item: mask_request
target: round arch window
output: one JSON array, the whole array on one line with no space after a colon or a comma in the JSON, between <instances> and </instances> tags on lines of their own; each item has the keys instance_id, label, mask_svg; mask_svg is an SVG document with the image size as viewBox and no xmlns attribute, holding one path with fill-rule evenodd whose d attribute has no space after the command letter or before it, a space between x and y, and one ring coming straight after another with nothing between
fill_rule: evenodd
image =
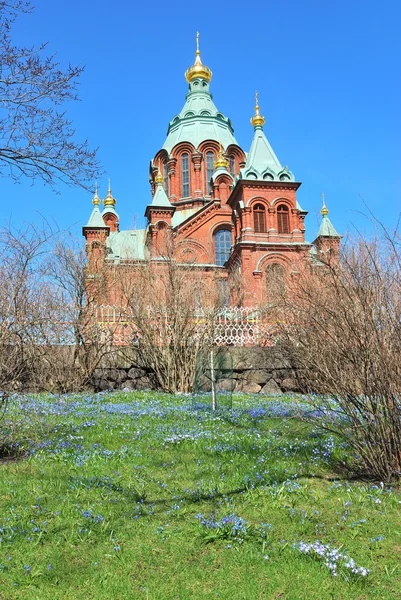
<instances>
[{"instance_id":1,"label":"round arch window","mask_svg":"<svg viewBox=\"0 0 401 600\"><path fill-rule=\"evenodd\" d=\"M277 209L278 228L278 232L283 234L287 234L290 233L289 216L289 210L287 206L283 204L280 204Z\"/></svg>"},{"instance_id":2,"label":"round arch window","mask_svg":"<svg viewBox=\"0 0 401 600\"><path fill-rule=\"evenodd\" d=\"M230 256L232 240L231 231L230 229L219 229L214 236L215 256L215 261L217 266L223 266L229 258Z\"/></svg>"}]
</instances>

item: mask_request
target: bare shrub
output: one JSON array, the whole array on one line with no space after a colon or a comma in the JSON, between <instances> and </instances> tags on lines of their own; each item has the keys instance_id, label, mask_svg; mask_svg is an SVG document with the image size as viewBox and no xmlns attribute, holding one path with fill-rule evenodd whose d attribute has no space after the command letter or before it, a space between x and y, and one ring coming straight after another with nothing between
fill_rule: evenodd
<instances>
[{"instance_id":1,"label":"bare shrub","mask_svg":"<svg viewBox=\"0 0 401 600\"><path fill-rule=\"evenodd\" d=\"M199 351L208 348L212 345L215 316L224 303L221 288L212 276L208 282L202 281L194 266L177 264L174 255L173 239L166 235L159 257L150 259L145 265L139 266L134 275L120 266L118 273L118 285L132 314L137 329L136 344L140 362L153 372L156 385L168 392L189 392L193 390L196 366L196 358Z\"/></svg>"},{"instance_id":2,"label":"bare shrub","mask_svg":"<svg viewBox=\"0 0 401 600\"><path fill-rule=\"evenodd\" d=\"M41 227L30 224L15 231L11 225L0 230L0 388L4 398L17 391L41 391L62 392L82 390L86 385L93 371L105 353L110 351L110 343L101 333L86 299L84 267L84 252L74 249L74 244L68 244L65 235L45 222Z\"/></svg>"},{"instance_id":3,"label":"bare shrub","mask_svg":"<svg viewBox=\"0 0 401 600\"><path fill-rule=\"evenodd\" d=\"M281 312L281 333L297 366L301 387L311 394L310 398L322 416L321 426L336 433L349 443L366 473L382 480L388 480L401 474L401 270L399 239L384 232L370 241L361 237L349 241L344 245L338 261L326 254L320 257L320 264L311 271L308 264L292 284Z\"/></svg>"}]
</instances>

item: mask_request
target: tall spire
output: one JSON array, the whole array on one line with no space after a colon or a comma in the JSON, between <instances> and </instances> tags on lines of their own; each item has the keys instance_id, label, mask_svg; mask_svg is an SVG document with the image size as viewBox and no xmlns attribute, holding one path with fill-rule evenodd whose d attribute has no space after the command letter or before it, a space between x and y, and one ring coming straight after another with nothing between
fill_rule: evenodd
<instances>
[{"instance_id":1,"label":"tall spire","mask_svg":"<svg viewBox=\"0 0 401 600\"><path fill-rule=\"evenodd\" d=\"M247 156L245 167L241 172L241 177L246 178L263 180L288 181L294 181L294 177L287 167L283 169L275 153L267 139L263 130L265 119L260 113L258 93L256 90L255 97L255 115L250 119L251 123L254 127L254 135L250 150Z\"/></svg>"},{"instance_id":2,"label":"tall spire","mask_svg":"<svg viewBox=\"0 0 401 600\"><path fill-rule=\"evenodd\" d=\"M98 186L96 181L95 194L92 200L93 205L94 205L93 209L86 226L87 228L96 227L94 228L106 227L100 212L99 207L100 203L100 199L98 195Z\"/></svg>"},{"instance_id":3,"label":"tall spire","mask_svg":"<svg viewBox=\"0 0 401 600\"><path fill-rule=\"evenodd\" d=\"M326 206L325 201L325 196L323 192L322 195L322 208L320 212L321 212L322 216L327 216L329 212Z\"/></svg>"},{"instance_id":4,"label":"tall spire","mask_svg":"<svg viewBox=\"0 0 401 600\"><path fill-rule=\"evenodd\" d=\"M98 185L96 180L95 194L92 200L92 202L95 206L99 206L100 204L100 199L98 195Z\"/></svg>"},{"instance_id":5,"label":"tall spire","mask_svg":"<svg viewBox=\"0 0 401 600\"><path fill-rule=\"evenodd\" d=\"M105 207L114 207L116 204L116 200L112 195L111 190L110 179L109 177L108 186L108 193L106 197L103 201Z\"/></svg>"},{"instance_id":6,"label":"tall spire","mask_svg":"<svg viewBox=\"0 0 401 600\"><path fill-rule=\"evenodd\" d=\"M188 83L191 83L194 79L199 78L205 79L209 83L212 77L212 72L207 66L203 65L200 57L199 40L199 32L197 32L196 37L196 56L194 65L188 68L185 74L186 79Z\"/></svg>"},{"instance_id":7,"label":"tall spire","mask_svg":"<svg viewBox=\"0 0 401 600\"><path fill-rule=\"evenodd\" d=\"M255 94L255 114L250 120L255 129L258 127L262 128L265 122L265 118L261 115L260 114L260 109L258 99L258 91L256 91Z\"/></svg>"},{"instance_id":8,"label":"tall spire","mask_svg":"<svg viewBox=\"0 0 401 600\"><path fill-rule=\"evenodd\" d=\"M322 195L322 208L320 212L322 216L322 220L319 229L318 234L318 238L319 236L328 237L341 237L337 232L328 217L329 211L325 203L324 192Z\"/></svg>"}]
</instances>

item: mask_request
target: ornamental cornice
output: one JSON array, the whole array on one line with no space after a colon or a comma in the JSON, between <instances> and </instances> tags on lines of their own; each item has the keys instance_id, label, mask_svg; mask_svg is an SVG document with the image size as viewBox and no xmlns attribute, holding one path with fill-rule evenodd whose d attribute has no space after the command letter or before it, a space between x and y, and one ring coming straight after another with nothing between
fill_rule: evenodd
<instances>
[{"instance_id":1,"label":"ornamental cornice","mask_svg":"<svg viewBox=\"0 0 401 600\"><path fill-rule=\"evenodd\" d=\"M100 232L106 233L107 237L109 235L110 231L110 230L109 226L105 225L106 226L97 226L99 227L93 226L85 226L82 228L84 236L86 234L97 234Z\"/></svg>"},{"instance_id":2,"label":"ornamental cornice","mask_svg":"<svg viewBox=\"0 0 401 600\"><path fill-rule=\"evenodd\" d=\"M178 230L182 233L187 233L195 228L197 228L201 225L206 221L207 221L212 213L217 212L220 208L220 202L214 202L197 213L196 212L188 223L182 227L178 226Z\"/></svg>"},{"instance_id":3,"label":"ornamental cornice","mask_svg":"<svg viewBox=\"0 0 401 600\"><path fill-rule=\"evenodd\" d=\"M267 181L239 179L236 182L231 194L228 200L228 203L231 204L235 202L241 194L244 188L255 190L271 190L284 191L286 190L291 191L295 191L301 186L301 182L290 182L270 181L272 180Z\"/></svg>"},{"instance_id":4,"label":"ornamental cornice","mask_svg":"<svg viewBox=\"0 0 401 600\"><path fill-rule=\"evenodd\" d=\"M285 190L296 190L300 187L301 183L293 182L276 182L269 180L270 181L247 180L242 179L238 182L240 186L249 188L254 189L262 189Z\"/></svg>"},{"instance_id":5,"label":"ornamental cornice","mask_svg":"<svg viewBox=\"0 0 401 600\"><path fill-rule=\"evenodd\" d=\"M235 247L240 248L252 248L259 247L258 249L264 250L268 247L270 250L285 251L291 251L310 250L312 244L305 242L264 242L257 240L244 240L236 242Z\"/></svg>"}]
</instances>

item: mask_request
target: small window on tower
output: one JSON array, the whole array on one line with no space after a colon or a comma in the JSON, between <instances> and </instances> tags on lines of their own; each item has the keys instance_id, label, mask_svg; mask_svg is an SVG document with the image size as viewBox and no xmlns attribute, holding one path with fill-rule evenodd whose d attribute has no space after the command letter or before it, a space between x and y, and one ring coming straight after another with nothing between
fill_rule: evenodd
<instances>
[{"instance_id":1,"label":"small window on tower","mask_svg":"<svg viewBox=\"0 0 401 600\"><path fill-rule=\"evenodd\" d=\"M230 157L230 172L233 177L235 174L235 158L232 154Z\"/></svg>"},{"instance_id":2,"label":"small window on tower","mask_svg":"<svg viewBox=\"0 0 401 600\"><path fill-rule=\"evenodd\" d=\"M210 181L214 171L214 153L210 151L206 153L206 164L207 190L207 194L210 195L211 189Z\"/></svg>"},{"instance_id":3,"label":"small window on tower","mask_svg":"<svg viewBox=\"0 0 401 600\"><path fill-rule=\"evenodd\" d=\"M189 192L189 157L187 153L183 153L185 154L182 154L182 197L189 197L190 193Z\"/></svg>"},{"instance_id":4,"label":"small window on tower","mask_svg":"<svg viewBox=\"0 0 401 600\"><path fill-rule=\"evenodd\" d=\"M289 220L289 210L287 206L283 205L279 205L277 209L278 227L278 232L283 234L287 234L290 233Z\"/></svg>"},{"instance_id":5,"label":"small window on tower","mask_svg":"<svg viewBox=\"0 0 401 600\"><path fill-rule=\"evenodd\" d=\"M254 216L254 229L255 233L262 233L266 232L265 207L261 204L256 204L253 210Z\"/></svg>"}]
</instances>

